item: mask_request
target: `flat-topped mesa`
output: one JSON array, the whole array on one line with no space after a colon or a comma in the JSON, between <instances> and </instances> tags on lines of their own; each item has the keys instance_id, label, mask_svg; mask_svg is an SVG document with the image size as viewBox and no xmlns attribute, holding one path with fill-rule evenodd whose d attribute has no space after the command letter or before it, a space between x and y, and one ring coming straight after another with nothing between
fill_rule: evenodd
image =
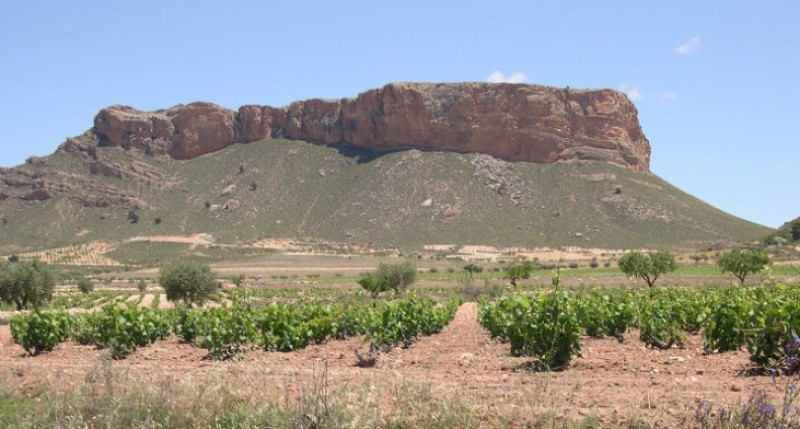
<instances>
[{"instance_id":1,"label":"flat-topped mesa","mask_svg":"<svg viewBox=\"0 0 800 429\"><path fill-rule=\"evenodd\" d=\"M649 171L650 146L639 125L636 108L625 95L613 90L578 90L521 84L467 83L440 84L420 83L395 83L359 94L356 98L333 100L314 99L296 102L281 108L247 105L234 112L209 103L195 103L154 112L141 112L126 106L113 106L100 111L94 121L94 131L103 144L138 149L150 154L188 159L219 150L235 143L245 143L276 137L326 144L340 143L357 147L384 150L413 149L485 153L505 160L544 163L575 160L596 160L614 163L638 171Z\"/></svg>"}]
</instances>

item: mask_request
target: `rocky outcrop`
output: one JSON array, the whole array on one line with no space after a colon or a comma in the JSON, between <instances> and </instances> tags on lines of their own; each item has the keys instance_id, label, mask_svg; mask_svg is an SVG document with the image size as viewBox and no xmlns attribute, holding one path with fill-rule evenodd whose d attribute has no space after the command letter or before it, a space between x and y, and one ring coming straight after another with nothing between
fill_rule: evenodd
<instances>
[{"instance_id":1,"label":"rocky outcrop","mask_svg":"<svg viewBox=\"0 0 800 429\"><path fill-rule=\"evenodd\" d=\"M0 168L0 200L13 199L30 202L42 201L50 199L60 195L65 195L87 207L130 208L146 208L150 206L147 202L128 191L114 186L99 184L82 175L74 174L58 170L32 170L26 166L14 168Z\"/></svg>"},{"instance_id":2,"label":"rocky outcrop","mask_svg":"<svg viewBox=\"0 0 800 429\"><path fill-rule=\"evenodd\" d=\"M235 143L246 143L273 137L301 140L322 144L341 144L379 150L415 149L482 153L506 160L544 163L585 159L611 162L638 171L649 171L650 146L640 127L635 106L621 93L611 90L577 90L520 84L462 83L453 84L396 83L363 93L352 99L302 101L280 108L265 106L243 106L236 112L208 103L195 103L154 112L141 112L126 106L113 106L102 110L95 118L93 131L102 144L140 150L151 155L187 159L216 151Z\"/></svg>"}]
</instances>

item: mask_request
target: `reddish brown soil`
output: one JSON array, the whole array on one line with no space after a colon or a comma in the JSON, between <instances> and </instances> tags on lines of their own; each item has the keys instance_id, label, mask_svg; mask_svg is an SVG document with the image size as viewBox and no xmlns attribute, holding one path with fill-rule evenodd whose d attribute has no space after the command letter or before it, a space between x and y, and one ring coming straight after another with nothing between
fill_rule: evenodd
<instances>
[{"instance_id":1,"label":"reddish brown soil","mask_svg":"<svg viewBox=\"0 0 800 429\"><path fill-rule=\"evenodd\" d=\"M656 427L687 424L686 418L691 417L698 401L705 398L715 404L735 404L745 400L753 387L776 393L776 381L767 377L744 376L742 370L749 367L748 356L744 351L704 356L700 337L689 335L684 349L656 350L647 348L638 339L638 332L629 332L621 344L615 339L582 338L582 355L563 372L542 373L529 370L530 359L509 356L508 344L495 344L477 321L477 307L473 302L460 306L454 320L439 334L421 339L408 349L396 349L381 356L374 368L357 368L354 348L366 351L363 338L334 341L290 353L248 352L242 360L233 362L215 362L205 359L206 352L178 342L172 338L138 350L125 360L113 362L110 367L135 383L150 383L179 374L206 380L211 375L273 391L277 396L295 392L327 363L329 389L341 392L354 392L369 384L383 387L391 404L400 385L424 385L434 397L463 399L485 416L519 413L541 413L578 418L592 416L609 425L643 418ZM106 352L68 342L51 352L33 357L26 356L22 348L12 343L8 325L0 328L0 382L21 392L29 392L44 384L63 387L79 386L96 374Z\"/></svg>"}]
</instances>

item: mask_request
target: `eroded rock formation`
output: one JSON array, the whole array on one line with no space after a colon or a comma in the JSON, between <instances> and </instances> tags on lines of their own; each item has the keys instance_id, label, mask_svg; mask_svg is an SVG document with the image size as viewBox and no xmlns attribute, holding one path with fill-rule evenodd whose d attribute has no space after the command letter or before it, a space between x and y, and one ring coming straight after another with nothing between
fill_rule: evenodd
<instances>
[{"instance_id":1,"label":"eroded rock formation","mask_svg":"<svg viewBox=\"0 0 800 429\"><path fill-rule=\"evenodd\" d=\"M638 171L649 171L650 146L640 127L635 106L621 93L611 90L576 90L521 84L461 83L453 84L395 83L359 94L356 98L336 100L315 99L296 102L281 108L247 105L235 112L210 103L196 103L153 112L141 112L127 106L114 106L101 110L95 118L93 131L102 144L140 150L151 155L188 159L219 150L236 143L246 143L273 137L301 140L322 144L341 144L381 150L415 149L482 153L506 160L544 163L584 159L610 162Z\"/></svg>"}]
</instances>

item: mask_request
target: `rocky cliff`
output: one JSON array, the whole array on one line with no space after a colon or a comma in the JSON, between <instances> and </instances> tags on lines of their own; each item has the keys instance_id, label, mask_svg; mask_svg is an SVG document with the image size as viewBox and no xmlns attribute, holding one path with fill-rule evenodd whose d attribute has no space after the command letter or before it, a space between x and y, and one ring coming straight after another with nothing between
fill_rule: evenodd
<instances>
[{"instance_id":1,"label":"rocky cliff","mask_svg":"<svg viewBox=\"0 0 800 429\"><path fill-rule=\"evenodd\" d=\"M142 112L126 106L114 106L101 110L95 118L93 131L101 144L139 150L155 156L188 159L219 150L236 143L245 143L276 137L326 144L340 144L380 150L418 149L426 150L485 153L505 160L543 163L584 159L606 161L638 171L649 171L650 146L639 125L636 107L622 94L612 90L578 90L519 84L461 83L453 84L395 83L359 94L356 98L333 100L314 99L296 102L281 108L247 105L235 112L209 103L196 103L153 112Z\"/></svg>"}]
</instances>

